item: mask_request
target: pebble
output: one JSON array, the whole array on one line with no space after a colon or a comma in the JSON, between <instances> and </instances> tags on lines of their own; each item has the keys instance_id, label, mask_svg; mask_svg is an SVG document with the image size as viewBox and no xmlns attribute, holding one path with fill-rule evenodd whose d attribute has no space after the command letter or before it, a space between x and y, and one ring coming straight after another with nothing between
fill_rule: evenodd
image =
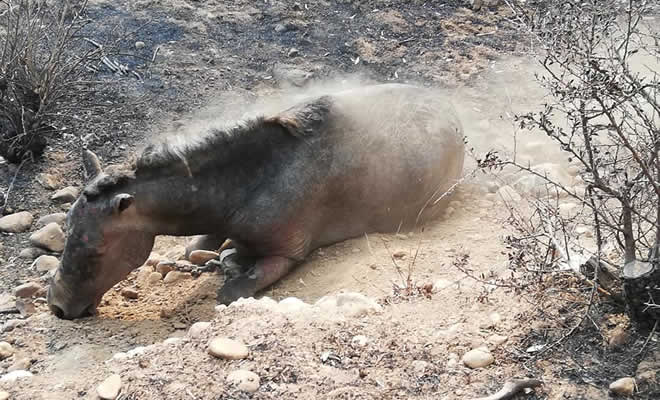
<instances>
[{"instance_id":1,"label":"pebble","mask_svg":"<svg viewBox=\"0 0 660 400\"><path fill-rule=\"evenodd\" d=\"M300 54L298 49L294 48L292 48L288 51L287 56L290 57L295 57L299 55Z\"/></svg>"},{"instance_id":2,"label":"pebble","mask_svg":"<svg viewBox=\"0 0 660 400\"><path fill-rule=\"evenodd\" d=\"M77 198L79 194L78 189L72 186L68 186L55 192L51 197L51 200L57 204L70 203L74 202Z\"/></svg>"},{"instance_id":3,"label":"pebble","mask_svg":"<svg viewBox=\"0 0 660 400\"><path fill-rule=\"evenodd\" d=\"M22 250L21 251L18 256L19 258L33 260L37 258L42 255L47 254L46 250L40 248L34 247L30 247Z\"/></svg>"},{"instance_id":4,"label":"pebble","mask_svg":"<svg viewBox=\"0 0 660 400\"><path fill-rule=\"evenodd\" d=\"M421 360L414 360L411 365L413 370L416 374L421 375L422 375L429 369L430 365L428 362Z\"/></svg>"},{"instance_id":5,"label":"pebble","mask_svg":"<svg viewBox=\"0 0 660 400\"><path fill-rule=\"evenodd\" d=\"M34 218L32 214L26 211L11 214L0 218L0 231L4 232L15 233L20 233L24 232L28 230L32 224Z\"/></svg>"},{"instance_id":6,"label":"pebble","mask_svg":"<svg viewBox=\"0 0 660 400\"><path fill-rule=\"evenodd\" d=\"M137 49L141 49L145 47L147 45L142 41L136 41L135 44L135 48Z\"/></svg>"},{"instance_id":7,"label":"pebble","mask_svg":"<svg viewBox=\"0 0 660 400\"><path fill-rule=\"evenodd\" d=\"M153 285L161 281L163 278L162 274L161 274L158 272L152 272L148 275L147 279L147 283L150 285Z\"/></svg>"},{"instance_id":8,"label":"pebble","mask_svg":"<svg viewBox=\"0 0 660 400\"><path fill-rule=\"evenodd\" d=\"M186 274L179 271L171 271L164 277L163 281L165 284L169 284L174 283L181 280L185 277L186 277Z\"/></svg>"},{"instance_id":9,"label":"pebble","mask_svg":"<svg viewBox=\"0 0 660 400\"><path fill-rule=\"evenodd\" d=\"M35 282L29 282L16 287L13 291L13 295L17 297L28 298L35 294L37 292L42 289L42 286Z\"/></svg>"},{"instance_id":10,"label":"pebble","mask_svg":"<svg viewBox=\"0 0 660 400\"><path fill-rule=\"evenodd\" d=\"M212 251L202 250L196 250L191 252L189 256L189 260L192 264L199 265L203 265L207 262L220 256L218 253Z\"/></svg>"},{"instance_id":11,"label":"pebble","mask_svg":"<svg viewBox=\"0 0 660 400\"><path fill-rule=\"evenodd\" d=\"M120 392L122 383L120 375L114 374L104 380L97 388L97 393L100 398L106 400L113 400L117 398Z\"/></svg>"},{"instance_id":12,"label":"pebble","mask_svg":"<svg viewBox=\"0 0 660 400\"><path fill-rule=\"evenodd\" d=\"M636 384L635 379L630 377L625 377L617 380L611 383L609 387L610 391L620 395L627 396L631 396L634 392Z\"/></svg>"},{"instance_id":13,"label":"pebble","mask_svg":"<svg viewBox=\"0 0 660 400\"><path fill-rule=\"evenodd\" d=\"M448 357L447 366L448 370L449 369L456 367L458 363L459 359L459 358L458 354L454 353L450 353Z\"/></svg>"},{"instance_id":14,"label":"pebble","mask_svg":"<svg viewBox=\"0 0 660 400\"><path fill-rule=\"evenodd\" d=\"M13 382L19 379L24 378L32 377L33 375L31 372L23 370L17 370L5 374L0 378L0 382Z\"/></svg>"},{"instance_id":15,"label":"pebble","mask_svg":"<svg viewBox=\"0 0 660 400\"><path fill-rule=\"evenodd\" d=\"M159 262L158 262L155 268L156 272L160 273L161 275L166 276L167 274L175 269L175 263L171 261L161 261Z\"/></svg>"},{"instance_id":16,"label":"pebble","mask_svg":"<svg viewBox=\"0 0 660 400\"><path fill-rule=\"evenodd\" d=\"M64 248L66 236L58 224L54 223L50 223L32 234L29 239L31 244L35 246L56 252L61 252Z\"/></svg>"},{"instance_id":17,"label":"pebble","mask_svg":"<svg viewBox=\"0 0 660 400\"><path fill-rule=\"evenodd\" d=\"M351 341L351 345L354 347L362 347L366 346L368 342L368 338L366 336L362 335L357 335L353 337Z\"/></svg>"},{"instance_id":18,"label":"pebble","mask_svg":"<svg viewBox=\"0 0 660 400\"><path fill-rule=\"evenodd\" d=\"M30 367L32 363L31 359L26 357L22 357L24 358L20 358L13 363L12 366L9 367L7 371L10 372L18 370L29 370Z\"/></svg>"},{"instance_id":19,"label":"pebble","mask_svg":"<svg viewBox=\"0 0 660 400\"><path fill-rule=\"evenodd\" d=\"M510 186L507 185L500 187L497 192L498 195L507 203L516 203L521 201L522 200L521 196Z\"/></svg>"},{"instance_id":20,"label":"pebble","mask_svg":"<svg viewBox=\"0 0 660 400\"><path fill-rule=\"evenodd\" d=\"M41 217L37 220L37 226L43 226L47 225L51 223L56 223L59 225L63 225L66 221L66 213L60 212L56 213L49 214Z\"/></svg>"},{"instance_id":21,"label":"pebble","mask_svg":"<svg viewBox=\"0 0 660 400\"><path fill-rule=\"evenodd\" d=\"M14 350L12 346L7 342L4 341L0 342L0 359L4 360L5 359L13 355L14 354Z\"/></svg>"},{"instance_id":22,"label":"pebble","mask_svg":"<svg viewBox=\"0 0 660 400\"><path fill-rule=\"evenodd\" d=\"M394 258L401 259L405 258L407 256L407 252L403 250L400 250L395 252L394 251L393 256Z\"/></svg>"},{"instance_id":23,"label":"pebble","mask_svg":"<svg viewBox=\"0 0 660 400\"><path fill-rule=\"evenodd\" d=\"M0 391L0 400L6 400L10 399L10 393L9 393L5 391Z\"/></svg>"},{"instance_id":24,"label":"pebble","mask_svg":"<svg viewBox=\"0 0 660 400\"><path fill-rule=\"evenodd\" d=\"M45 188L49 190L55 190L58 185L57 179L51 174L45 173L41 173L37 175L36 179L38 183L39 183Z\"/></svg>"},{"instance_id":25,"label":"pebble","mask_svg":"<svg viewBox=\"0 0 660 400\"><path fill-rule=\"evenodd\" d=\"M35 267L37 271L42 273L51 271L58 268L60 263L56 257L48 255L41 255L32 263L32 267Z\"/></svg>"},{"instance_id":26,"label":"pebble","mask_svg":"<svg viewBox=\"0 0 660 400\"><path fill-rule=\"evenodd\" d=\"M467 366L471 368L480 368L488 366L494 362L494 358L490 352L485 349L481 348L477 348L470 351L465 354L462 359L463 363Z\"/></svg>"},{"instance_id":27,"label":"pebble","mask_svg":"<svg viewBox=\"0 0 660 400\"><path fill-rule=\"evenodd\" d=\"M205 331L210 327L211 323L209 322L196 322L190 327L188 332L188 336L192 338L199 338L202 334Z\"/></svg>"},{"instance_id":28,"label":"pebble","mask_svg":"<svg viewBox=\"0 0 660 400\"><path fill-rule=\"evenodd\" d=\"M259 388L260 384L260 379L258 375L253 372L245 370L238 370L230 373L226 378L228 383L236 386L240 390L246 392L252 393L256 392Z\"/></svg>"},{"instance_id":29,"label":"pebble","mask_svg":"<svg viewBox=\"0 0 660 400\"><path fill-rule=\"evenodd\" d=\"M233 360L243 359L247 357L249 352L248 348L242 343L238 341L226 338L214 338L209 342L208 349L208 353L218 358Z\"/></svg>"},{"instance_id":30,"label":"pebble","mask_svg":"<svg viewBox=\"0 0 660 400\"><path fill-rule=\"evenodd\" d=\"M124 288L123 290L122 288L121 295L124 297L128 299L137 299L139 296L138 292L135 289L131 288Z\"/></svg>"},{"instance_id":31,"label":"pebble","mask_svg":"<svg viewBox=\"0 0 660 400\"><path fill-rule=\"evenodd\" d=\"M499 346L506 342L508 338L509 337L495 334L488 337L487 342L493 345L494 346Z\"/></svg>"}]
</instances>

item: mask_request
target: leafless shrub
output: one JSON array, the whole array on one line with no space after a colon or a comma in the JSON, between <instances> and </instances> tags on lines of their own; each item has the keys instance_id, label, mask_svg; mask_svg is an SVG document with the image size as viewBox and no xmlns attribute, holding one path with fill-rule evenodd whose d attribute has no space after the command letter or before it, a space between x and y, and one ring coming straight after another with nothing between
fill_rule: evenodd
<instances>
[{"instance_id":1,"label":"leafless shrub","mask_svg":"<svg viewBox=\"0 0 660 400\"><path fill-rule=\"evenodd\" d=\"M595 250L592 254L599 264L606 246L617 247L624 254L618 265L630 265L639 260L658 267L657 250L660 245L660 110L658 74L648 64L657 63L660 57L658 45L659 34L644 21L655 2L641 0L587 0L578 2L554 0L523 5L512 1L508 2L518 22L528 30L542 51L540 61L545 73L536 76L549 95L542 110L515 117L520 128L540 132L553 140L579 168L579 175L584 182L580 190L565 186L549 177L513 160L500 160L500 164L509 164L545 179L550 191L573 198L589 212L581 214L590 218L594 229ZM586 259L573 256L569 244L576 221L559 213L555 195L533 201L531 218L513 214L512 223L525 240L535 242L535 257L541 269L549 265L562 265L579 272ZM660 297L659 281L649 288L649 296L655 292ZM593 270L594 291L598 288L598 267Z\"/></svg>"}]
</instances>

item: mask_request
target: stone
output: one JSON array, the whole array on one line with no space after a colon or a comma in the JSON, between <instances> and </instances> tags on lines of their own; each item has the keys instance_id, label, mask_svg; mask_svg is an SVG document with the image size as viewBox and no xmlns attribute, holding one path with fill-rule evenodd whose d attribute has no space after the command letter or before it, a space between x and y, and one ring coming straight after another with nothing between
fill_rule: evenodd
<instances>
[{"instance_id":1,"label":"stone","mask_svg":"<svg viewBox=\"0 0 660 400\"><path fill-rule=\"evenodd\" d=\"M138 283L142 283L146 281L151 273L154 272L153 268L149 266L142 266L137 269L137 273L136 280Z\"/></svg>"},{"instance_id":2,"label":"stone","mask_svg":"<svg viewBox=\"0 0 660 400\"><path fill-rule=\"evenodd\" d=\"M32 363L32 359L25 357L23 357L18 359L9 367L7 371L10 372L18 370L29 370L30 367Z\"/></svg>"},{"instance_id":3,"label":"stone","mask_svg":"<svg viewBox=\"0 0 660 400\"><path fill-rule=\"evenodd\" d=\"M183 279L188 275L179 271L171 271L164 277L163 281L165 284L169 284L177 282Z\"/></svg>"},{"instance_id":4,"label":"stone","mask_svg":"<svg viewBox=\"0 0 660 400\"><path fill-rule=\"evenodd\" d=\"M55 192L51 197L52 201L57 204L72 203L78 198L79 194L79 190L73 186L69 186Z\"/></svg>"},{"instance_id":5,"label":"stone","mask_svg":"<svg viewBox=\"0 0 660 400\"><path fill-rule=\"evenodd\" d=\"M21 319L10 319L3 325L1 330L4 334L4 332L9 332L13 330L18 327L25 325L26 321Z\"/></svg>"},{"instance_id":6,"label":"stone","mask_svg":"<svg viewBox=\"0 0 660 400\"><path fill-rule=\"evenodd\" d=\"M162 274L161 274L158 272L151 272L148 276L146 280L147 280L148 285L152 286L161 281L163 278Z\"/></svg>"},{"instance_id":7,"label":"stone","mask_svg":"<svg viewBox=\"0 0 660 400\"><path fill-rule=\"evenodd\" d=\"M208 353L218 358L233 360L243 359L247 357L249 353L248 347L238 341L227 338L214 338L209 342L208 349Z\"/></svg>"},{"instance_id":8,"label":"stone","mask_svg":"<svg viewBox=\"0 0 660 400\"><path fill-rule=\"evenodd\" d=\"M505 185L498 189L497 193L504 202L509 203L514 203L521 202L522 198L511 186Z\"/></svg>"},{"instance_id":9,"label":"stone","mask_svg":"<svg viewBox=\"0 0 660 400\"><path fill-rule=\"evenodd\" d=\"M46 250L36 247L31 247L24 249L19 253L18 257L24 259L33 260L37 258L42 255L46 254L47 252Z\"/></svg>"},{"instance_id":10,"label":"stone","mask_svg":"<svg viewBox=\"0 0 660 400\"><path fill-rule=\"evenodd\" d=\"M0 359L3 360L13 355L14 353L14 348L7 342L4 341L0 342Z\"/></svg>"},{"instance_id":11,"label":"stone","mask_svg":"<svg viewBox=\"0 0 660 400\"><path fill-rule=\"evenodd\" d=\"M58 182L56 178L51 174L45 173L39 173L36 178L37 182L43 186L45 188L49 190L53 190L57 188L58 184Z\"/></svg>"},{"instance_id":12,"label":"stone","mask_svg":"<svg viewBox=\"0 0 660 400\"><path fill-rule=\"evenodd\" d=\"M4 232L15 233L20 233L24 232L28 230L32 224L34 218L32 214L26 211L20 212L4 216L0 218L0 231Z\"/></svg>"},{"instance_id":13,"label":"stone","mask_svg":"<svg viewBox=\"0 0 660 400\"><path fill-rule=\"evenodd\" d=\"M411 366L414 372L418 375L422 375L429 369L431 365L427 362L422 360L416 360L412 362Z\"/></svg>"},{"instance_id":14,"label":"stone","mask_svg":"<svg viewBox=\"0 0 660 400\"><path fill-rule=\"evenodd\" d=\"M211 260L216 259L220 255L217 253L212 251L202 250L196 250L191 252L189 256L189 260L192 264L199 265L203 265L207 262Z\"/></svg>"},{"instance_id":15,"label":"stone","mask_svg":"<svg viewBox=\"0 0 660 400\"><path fill-rule=\"evenodd\" d=\"M287 54L288 57L295 57L299 56L300 53L298 49L294 48L290 48Z\"/></svg>"},{"instance_id":16,"label":"stone","mask_svg":"<svg viewBox=\"0 0 660 400\"><path fill-rule=\"evenodd\" d=\"M478 11L482 8L483 4L483 0L470 0L470 3L471 7L474 11Z\"/></svg>"},{"instance_id":17,"label":"stone","mask_svg":"<svg viewBox=\"0 0 660 400\"><path fill-rule=\"evenodd\" d=\"M126 298L129 299L137 299L139 296L138 292L135 289L131 288L125 288L121 290L121 295Z\"/></svg>"},{"instance_id":18,"label":"stone","mask_svg":"<svg viewBox=\"0 0 660 400\"><path fill-rule=\"evenodd\" d=\"M205 331L210 327L211 323L209 322L196 322L190 327L188 332L188 336L192 338L199 338L202 334Z\"/></svg>"},{"instance_id":19,"label":"stone","mask_svg":"<svg viewBox=\"0 0 660 400\"><path fill-rule=\"evenodd\" d=\"M610 391L619 395L626 396L632 396L635 390L636 384L635 379L631 377L624 377L612 382L609 386Z\"/></svg>"},{"instance_id":20,"label":"stone","mask_svg":"<svg viewBox=\"0 0 660 400\"><path fill-rule=\"evenodd\" d=\"M407 256L407 252L403 250L400 250L393 253L392 256L397 259L402 259L406 257Z\"/></svg>"},{"instance_id":21,"label":"stone","mask_svg":"<svg viewBox=\"0 0 660 400\"><path fill-rule=\"evenodd\" d=\"M13 382L19 379L32 377L33 375L31 372L23 370L16 370L3 375L0 379L0 382Z\"/></svg>"},{"instance_id":22,"label":"stone","mask_svg":"<svg viewBox=\"0 0 660 400\"><path fill-rule=\"evenodd\" d=\"M5 391L0 391L0 400L9 400L10 398L10 393Z\"/></svg>"},{"instance_id":23,"label":"stone","mask_svg":"<svg viewBox=\"0 0 660 400\"><path fill-rule=\"evenodd\" d=\"M136 41L135 44L135 48L137 49L141 49L145 47L147 45L142 41Z\"/></svg>"},{"instance_id":24,"label":"stone","mask_svg":"<svg viewBox=\"0 0 660 400\"><path fill-rule=\"evenodd\" d=\"M121 390L122 383L120 375L114 374L104 380L97 388L97 393L100 398L106 400L113 400L117 398Z\"/></svg>"},{"instance_id":25,"label":"stone","mask_svg":"<svg viewBox=\"0 0 660 400\"><path fill-rule=\"evenodd\" d=\"M167 274L175 269L175 263L171 261L159 261L155 268L156 272L160 273L161 275L166 276Z\"/></svg>"},{"instance_id":26,"label":"stone","mask_svg":"<svg viewBox=\"0 0 660 400\"><path fill-rule=\"evenodd\" d=\"M477 348L465 353L462 359L463 363L470 368L474 369L479 368L486 367L494 362L494 358L490 352L486 349L482 348Z\"/></svg>"},{"instance_id":27,"label":"stone","mask_svg":"<svg viewBox=\"0 0 660 400\"><path fill-rule=\"evenodd\" d=\"M496 347L501 345L507 341L509 337L495 334L488 337L487 342L491 344Z\"/></svg>"},{"instance_id":28,"label":"stone","mask_svg":"<svg viewBox=\"0 0 660 400\"><path fill-rule=\"evenodd\" d=\"M231 372L226 379L229 384L233 385L242 391L252 393L256 392L259 388L260 384L260 379L258 375L253 372L245 370L239 370Z\"/></svg>"},{"instance_id":29,"label":"stone","mask_svg":"<svg viewBox=\"0 0 660 400\"><path fill-rule=\"evenodd\" d=\"M59 213L54 213L43 216L38 219L36 224L38 227L42 227L51 223L55 223L59 225L63 225L66 221L66 213L62 212L57 212Z\"/></svg>"},{"instance_id":30,"label":"stone","mask_svg":"<svg viewBox=\"0 0 660 400\"><path fill-rule=\"evenodd\" d=\"M56 252L61 252L64 248L66 238L64 233L58 224L54 223L50 223L32 234L29 239L31 244L35 246Z\"/></svg>"},{"instance_id":31,"label":"stone","mask_svg":"<svg viewBox=\"0 0 660 400\"><path fill-rule=\"evenodd\" d=\"M147 266L151 266L155 267L160 262L164 260L163 256L157 253L151 253L151 254L145 264Z\"/></svg>"},{"instance_id":32,"label":"stone","mask_svg":"<svg viewBox=\"0 0 660 400\"><path fill-rule=\"evenodd\" d=\"M29 298L43 288L42 286L35 282L29 282L24 284L23 284L14 288L13 293L14 296L24 298Z\"/></svg>"},{"instance_id":33,"label":"stone","mask_svg":"<svg viewBox=\"0 0 660 400\"><path fill-rule=\"evenodd\" d=\"M36 268L37 271L42 273L57 269L59 267L60 263L56 257L48 255L41 255L32 263L32 267Z\"/></svg>"},{"instance_id":34,"label":"stone","mask_svg":"<svg viewBox=\"0 0 660 400\"><path fill-rule=\"evenodd\" d=\"M362 335L355 335L351 340L351 345L354 347L362 347L366 346L368 342L368 338L366 336Z\"/></svg>"},{"instance_id":35,"label":"stone","mask_svg":"<svg viewBox=\"0 0 660 400\"><path fill-rule=\"evenodd\" d=\"M629 331L622 326L616 326L609 334L608 347L611 349L615 349L620 347L628 342L629 336Z\"/></svg>"}]
</instances>

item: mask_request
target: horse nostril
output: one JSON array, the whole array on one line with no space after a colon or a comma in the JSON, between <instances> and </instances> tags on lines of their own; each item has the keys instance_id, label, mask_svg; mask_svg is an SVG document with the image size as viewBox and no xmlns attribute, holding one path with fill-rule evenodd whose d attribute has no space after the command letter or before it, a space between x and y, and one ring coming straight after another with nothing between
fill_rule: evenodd
<instances>
[{"instance_id":1,"label":"horse nostril","mask_svg":"<svg viewBox=\"0 0 660 400\"><path fill-rule=\"evenodd\" d=\"M59 307L55 305L51 304L49 307L52 313L58 318L63 319L64 317L64 311Z\"/></svg>"}]
</instances>

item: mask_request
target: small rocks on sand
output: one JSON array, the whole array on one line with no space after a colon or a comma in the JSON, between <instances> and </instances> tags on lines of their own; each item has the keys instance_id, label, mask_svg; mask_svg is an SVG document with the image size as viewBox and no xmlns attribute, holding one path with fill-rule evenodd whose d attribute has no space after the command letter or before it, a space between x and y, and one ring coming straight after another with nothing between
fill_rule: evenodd
<instances>
[{"instance_id":1,"label":"small rocks on sand","mask_svg":"<svg viewBox=\"0 0 660 400\"><path fill-rule=\"evenodd\" d=\"M636 385L635 379L631 377L625 377L617 380L611 383L609 387L610 391L619 395L626 396L631 396L634 392Z\"/></svg>"},{"instance_id":2,"label":"small rocks on sand","mask_svg":"<svg viewBox=\"0 0 660 400\"><path fill-rule=\"evenodd\" d=\"M463 363L467 366L474 369L479 368L486 367L494 362L494 358L488 350L484 348L478 348L470 351L465 354L462 359Z\"/></svg>"},{"instance_id":3,"label":"small rocks on sand","mask_svg":"<svg viewBox=\"0 0 660 400\"><path fill-rule=\"evenodd\" d=\"M259 388L260 384L260 379L258 375L253 372L245 370L238 370L230 373L226 378L228 383L235 386L240 390L246 392L252 393L256 392Z\"/></svg>"},{"instance_id":4,"label":"small rocks on sand","mask_svg":"<svg viewBox=\"0 0 660 400\"><path fill-rule=\"evenodd\" d=\"M35 282L29 282L24 284L23 284L14 288L13 293L14 296L24 298L29 298L37 292L42 289L42 286Z\"/></svg>"},{"instance_id":5,"label":"small rocks on sand","mask_svg":"<svg viewBox=\"0 0 660 400\"><path fill-rule=\"evenodd\" d=\"M43 248L51 251L58 252L63 251L66 237L59 225L55 223L51 223L33 233L30 237L30 243L37 247Z\"/></svg>"},{"instance_id":6,"label":"small rocks on sand","mask_svg":"<svg viewBox=\"0 0 660 400\"><path fill-rule=\"evenodd\" d=\"M628 341L629 337L629 331L623 326L617 326L609 333L608 346L611 349L615 349L620 347Z\"/></svg>"},{"instance_id":7,"label":"small rocks on sand","mask_svg":"<svg viewBox=\"0 0 660 400\"><path fill-rule=\"evenodd\" d=\"M139 296L138 292L135 289L131 288L124 288L123 290L122 288L121 295L124 297L128 299L137 299Z\"/></svg>"},{"instance_id":8,"label":"small rocks on sand","mask_svg":"<svg viewBox=\"0 0 660 400\"><path fill-rule=\"evenodd\" d=\"M59 261L56 257L48 255L41 255L31 264L37 271L42 273L44 272L48 272L52 270L57 269L59 265Z\"/></svg>"},{"instance_id":9,"label":"small rocks on sand","mask_svg":"<svg viewBox=\"0 0 660 400\"><path fill-rule=\"evenodd\" d=\"M210 322L196 322L190 327L188 332L188 336L192 338L197 338L201 336L204 331L208 329L211 324Z\"/></svg>"},{"instance_id":10,"label":"small rocks on sand","mask_svg":"<svg viewBox=\"0 0 660 400\"><path fill-rule=\"evenodd\" d=\"M165 284L169 284L177 282L185 278L186 274L179 271L171 271L164 277L163 281Z\"/></svg>"},{"instance_id":11,"label":"small rocks on sand","mask_svg":"<svg viewBox=\"0 0 660 400\"><path fill-rule=\"evenodd\" d=\"M208 348L208 352L215 357L231 360L245 359L249 353L248 347L239 341L226 338L214 338L209 343Z\"/></svg>"},{"instance_id":12,"label":"small rocks on sand","mask_svg":"<svg viewBox=\"0 0 660 400\"><path fill-rule=\"evenodd\" d=\"M162 274L161 274L158 272L151 272L147 277L147 281L148 285L153 285L161 281L163 278Z\"/></svg>"},{"instance_id":13,"label":"small rocks on sand","mask_svg":"<svg viewBox=\"0 0 660 400\"><path fill-rule=\"evenodd\" d=\"M203 265L207 262L220 256L218 253L212 251L202 250L196 250L191 252L189 256L189 260L192 264L199 265Z\"/></svg>"},{"instance_id":14,"label":"small rocks on sand","mask_svg":"<svg viewBox=\"0 0 660 400\"><path fill-rule=\"evenodd\" d=\"M136 41L135 44L135 48L137 49L141 49L145 47L146 46L145 42L141 41Z\"/></svg>"},{"instance_id":15,"label":"small rocks on sand","mask_svg":"<svg viewBox=\"0 0 660 400\"><path fill-rule=\"evenodd\" d=\"M24 232L28 230L32 224L34 218L32 214L26 211L16 213L12 214L0 218L0 231L4 232L15 233L19 233Z\"/></svg>"},{"instance_id":16,"label":"small rocks on sand","mask_svg":"<svg viewBox=\"0 0 660 400\"><path fill-rule=\"evenodd\" d=\"M288 51L287 56L290 57L296 57L300 55L300 54L299 50L295 48L292 48Z\"/></svg>"},{"instance_id":17,"label":"small rocks on sand","mask_svg":"<svg viewBox=\"0 0 660 400\"><path fill-rule=\"evenodd\" d=\"M114 374L104 380L97 388L97 393L100 398L106 400L113 400L117 398L120 392L122 384L120 375Z\"/></svg>"},{"instance_id":18,"label":"small rocks on sand","mask_svg":"<svg viewBox=\"0 0 660 400\"><path fill-rule=\"evenodd\" d=\"M509 337L495 334L488 337L487 342L493 345L494 346L499 346L504 343L509 339L507 338Z\"/></svg>"},{"instance_id":19,"label":"small rocks on sand","mask_svg":"<svg viewBox=\"0 0 660 400\"><path fill-rule=\"evenodd\" d=\"M50 214L40 217L37 221L36 225L40 227L47 225L51 223L56 223L60 225L64 224L66 220L66 213L60 212L56 213Z\"/></svg>"},{"instance_id":20,"label":"small rocks on sand","mask_svg":"<svg viewBox=\"0 0 660 400\"><path fill-rule=\"evenodd\" d=\"M14 350L12 346L7 342L2 341L1 343L0 341L0 359L4 360L5 359L13 355L14 354Z\"/></svg>"},{"instance_id":21,"label":"small rocks on sand","mask_svg":"<svg viewBox=\"0 0 660 400\"><path fill-rule=\"evenodd\" d=\"M78 198L79 192L77 188L70 186L64 188L57 191L51 196L51 200L57 204L70 203L74 202Z\"/></svg>"},{"instance_id":22,"label":"small rocks on sand","mask_svg":"<svg viewBox=\"0 0 660 400\"><path fill-rule=\"evenodd\" d=\"M16 370L3 375L0 379L0 382L13 382L19 379L24 378L28 378L34 376L31 372L23 370Z\"/></svg>"},{"instance_id":23,"label":"small rocks on sand","mask_svg":"<svg viewBox=\"0 0 660 400\"><path fill-rule=\"evenodd\" d=\"M427 362L422 360L416 360L412 362L411 366L414 372L418 375L422 375L429 369L431 365Z\"/></svg>"},{"instance_id":24,"label":"small rocks on sand","mask_svg":"<svg viewBox=\"0 0 660 400\"><path fill-rule=\"evenodd\" d=\"M52 174L44 173L39 173L36 178L37 182L47 189L52 190L56 189L58 185L58 182L56 178Z\"/></svg>"},{"instance_id":25,"label":"small rocks on sand","mask_svg":"<svg viewBox=\"0 0 660 400\"><path fill-rule=\"evenodd\" d=\"M351 341L351 345L354 347L363 347L368 343L368 339L366 336L362 335L357 335L353 337Z\"/></svg>"},{"instance_id":26,"label":"small rocks on sand","mask_svg":"<svg viewBox=\"0 0 660 400\"><path fill-rule=\"evenodd\" d=\"M159 262L158 262L155 268L156 272L157 272L164 276L167 276L167 274L175 269L175 263L171 261L161 261Z\"/></svg>"}]
</instances>

